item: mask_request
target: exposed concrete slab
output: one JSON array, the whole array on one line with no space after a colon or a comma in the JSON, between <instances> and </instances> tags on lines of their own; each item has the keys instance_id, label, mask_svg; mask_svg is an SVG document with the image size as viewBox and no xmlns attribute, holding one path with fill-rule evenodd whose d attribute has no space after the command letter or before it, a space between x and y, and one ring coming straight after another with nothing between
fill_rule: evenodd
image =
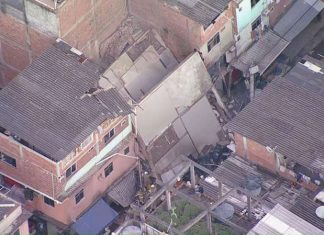
<instances>
[{"instance_id":1,"label":"exposed concrete slab","mask_svg":"<svg viewBox=\"0 0 324 235\"><path fill-rule=\"evenodd\" d=\"M134 63L133 62L130 58L126 53L124 53L112 64L110 68L116 76L116 77L120 78L121 77L132 67Z\"/></svg>"},{"instance_id":2,"label":"exposed concrete slab","mask_svg":"<svg viewBox=\"0 0 324 235\"><path fill-rule=\"evenodd\" d=\"M138 130L145 144L148 145L153 139L162 134L165 129L178 117L178 113L190 107L208 91L211 87L211 80L206 68L198 53L194 53L186 60L165 79L148 95L144 98L140 104L141 108L136 109L137 117Z\"/></svg>"},{"instance_id":3,"label":"exposed concrete slab","mask_svg":"<svg viewBox=\"0 0 324 235\"><path fill-rule=\"evenodd\" d=\"M222 129L206 97L204 97L195 104L188 112L183 115L182 119L198 151L201 151L205 145L215 145L219 141L218 134Z\"/></svg>"}]
</instances>

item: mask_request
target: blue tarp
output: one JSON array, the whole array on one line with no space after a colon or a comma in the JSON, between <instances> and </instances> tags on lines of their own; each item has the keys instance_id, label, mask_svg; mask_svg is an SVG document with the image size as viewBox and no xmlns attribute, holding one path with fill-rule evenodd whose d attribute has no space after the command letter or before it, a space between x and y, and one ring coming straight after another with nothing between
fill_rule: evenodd
<instances>
[{"instance_id":1,"label":"blue tarp","mask_svg":"<svg viewBox=\"0 0 324 235\"><path fill-rule=\"evenodd\" d=\"M102 199L98 201L72 225L72 227L78 234L83 235L91 235L98 234L117 217L118 213L113 209Z\"/></svg>"}]
</instances>

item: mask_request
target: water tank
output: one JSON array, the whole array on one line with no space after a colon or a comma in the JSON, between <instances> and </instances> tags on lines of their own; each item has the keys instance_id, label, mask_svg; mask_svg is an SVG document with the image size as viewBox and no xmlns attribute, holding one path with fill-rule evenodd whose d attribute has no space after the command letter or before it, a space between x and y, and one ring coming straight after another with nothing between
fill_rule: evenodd
<instances>
[{"instance_id":1,"label":"water tank","mask_svg":"<svg viewBox=\"0 0 324 235\"><path fill-rule=\"evenodd\" d=\"M122 230L121 235L140 235L142 234L141 229L137 226L131 225L126 227Z\"/></svg>"},{"instance_id":2,"label":"water tank","mask_svg":"<svg viewBox=\"0 0 324 235\"><path fill-rule=\"evenodd\" d=\"M324 206L321 206L317 208L315 214L316 212L316 214L319 218L324 219Z\"/></svg>"},{"instance_id":3,"label":"water tank","mask_svg":"<svg viewBox=\"0 0 324 235\"><path fill-rule=\"evenodd\" d=\"M233 217L234 213L234 208L231 204L224 202L214 209L214 211L218 217L222 218L223 219L229 220Z\"/></svg>"},{"instance_id":4,"label":"water tank","mask_svg":"<svg viewBox=\"0 0 324 235\"><path fill-rule=\"evenodd\" d=\"M249 192L251 196L257 196L261 193L261 189L262 181L260 177L253 175L249 175L251 176L247 176L245 184L245 189Z\"/></svg>"}]
</instances>

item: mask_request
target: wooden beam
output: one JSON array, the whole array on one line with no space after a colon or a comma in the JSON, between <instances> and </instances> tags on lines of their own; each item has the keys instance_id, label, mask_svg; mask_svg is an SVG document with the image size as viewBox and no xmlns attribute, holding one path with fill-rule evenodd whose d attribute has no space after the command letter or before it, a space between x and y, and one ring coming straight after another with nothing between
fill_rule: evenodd
<instances>
[{"instance_id":1,"label":"wooden beam","mask_svg":"<svg viewBox=\"0 0 324 235\"><path fill-rule=\"evenodd\" d=\"M194 166L191 165L190 168L190 172L191 184L192 188L194 188L196 184L196 179Z\"/></svg>"},{"instance_id":2,"label":"wooden beam","mask_svg":"<svg viewBox=\"0 0 324 235\"><path fill-rule=\"evenodd\" d=\"M248 214L248 219L250 220L252 216L251 215L251 197L249 196L247 196L247 200Z\"/></svg>"},{"instance_id":3,"label":"wooden beam","mask_svg":"<svg viewBox=\"0 0 324 235\"><path fill-rule=\"evenodd\" d=\"M166 200L167 210L170 211L171 209L171 194L169 190L166 190L165 194L166 192Z\"/></svg>"},{"instance_id":4,"label":"wooden beam","mask_svg":"<svg viewBox=\"0 0 324 235\"><path fill-rule=\"evenodd\" d=\"M166 228L167 231L168 227L171 231L175 233L180 235L184 235L183 232L169 224L163 221L159 218L156 216L146 212L141 212L145 214L144 215L148 217L148 219L149 219L155 222L160 224L161 225Z\"/></svg>"},{"instance_id":5,"label":"wooden beam","mask_svg":"<svg viewBox=\"0 0 324 235\"><path fill-rule=\"evenodd\" d=\"M188 230L194 225L200 221L202 219L208 214L208 210L205 210L203 211L194 218L189 221L186 225L182 226L181 231L184 233Z\"/></svg>"},{"instance_id":6,"label":"wooden beam","mask_svg":"<svg viewBox=\"0 0 324 235\"><path fill-rule=\"evenodd\" d=\"M219 197L217 198L221 198L223 195L222 196L223 192L223 185L221 181L219 179L218 181L218 185Z\"/></svg>"},{"instance_id":7,"label":"wooden beam","mask_svg":"<svg viewBox=\"0 0 324 235\"><path fill-rule=\"evenodd\" d=\"M191 163L189 160L188 162L182 170L172 179L167 183L160 188L143 206L142 207L144 210L148 208L151 204L153 204L155 200L156 200L164 193L168 186L172 185L176 182L178 177L181 176L186 173L191 165Z\"/></svg>"},{"instance_id":8,"label":"wooden beam","mask_svg":"<svg viewBox=\"0 0 324 235\"><path fill-rule=\"evenodd\" d=\"M210 235L214 234L213 233L212 218L211 214L209 212L206 217L207 223L207 228Z\"/></svg>"}]
</instances>

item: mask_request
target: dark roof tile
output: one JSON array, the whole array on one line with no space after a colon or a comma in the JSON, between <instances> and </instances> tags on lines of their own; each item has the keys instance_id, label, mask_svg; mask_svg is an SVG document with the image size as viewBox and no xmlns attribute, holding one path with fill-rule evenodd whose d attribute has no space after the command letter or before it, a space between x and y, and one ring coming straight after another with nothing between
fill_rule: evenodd
<instances>
[{"instance_id":1,"label":"dark roof tile","mask_svg":"<svg viewBox=\"0 0 324 235\"><path fill-rule=\"evenodd\" d=\"M116 90L101 91L97 96L86 96L82 97L89 89L95 87L99 77L99 71L96 65L88 60L84 63L80 63L78 55L68 52L68 47L65 43L63 52L61 42L47 50L36 60L3 89L0 92L0 126L8 130L31 144L56 161L60 161L90 135L104 120L129 114L131 110L129 106L120 96Z\"/></svg>"}]
</instances>

